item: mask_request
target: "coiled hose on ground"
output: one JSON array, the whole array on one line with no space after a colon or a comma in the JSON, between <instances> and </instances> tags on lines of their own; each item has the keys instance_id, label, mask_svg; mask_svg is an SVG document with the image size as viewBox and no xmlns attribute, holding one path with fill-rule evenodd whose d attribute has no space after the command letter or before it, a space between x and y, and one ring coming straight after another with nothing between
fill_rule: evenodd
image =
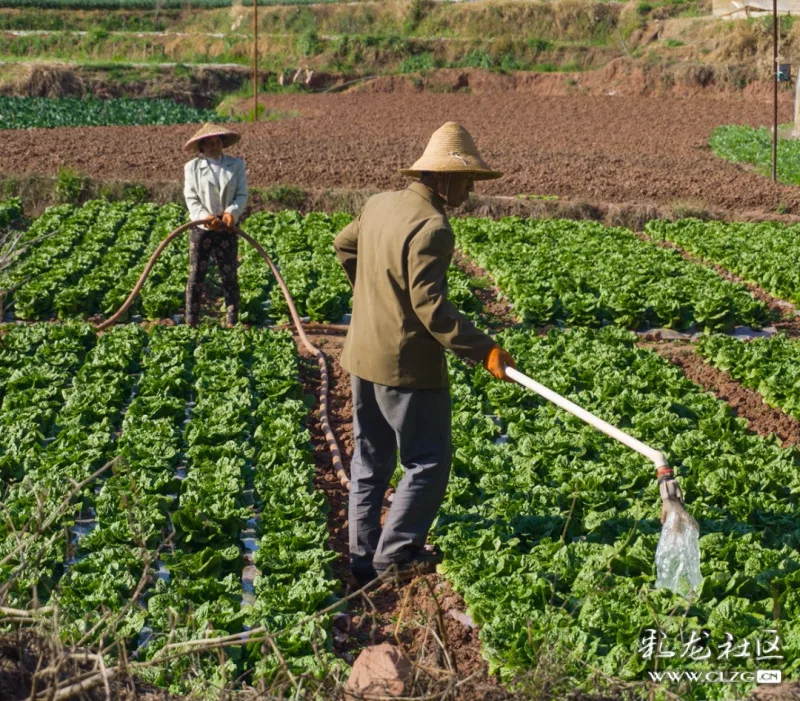
<instances>
[{"instance_id":1,"label":"coiled hose on ground","mask_svg":"<svg viewBox=\"0 0 800 701\"><path fill-rule=\"evenodd\" d=\"M316 357L320 369L321 381L320 404L320 422L331 454L333 467L341 483L349 490L350 484L349 478L344 468L337 440L330 426L328 412L329 376L325 356L322 351L313 345L308 338L290 293L278 269L261 245L251 236L237 227L237 226L226 228L252 245L269 266L286 300L293 322L301 341L308 351ZM98 331L114 325L127 311L141 290L155 263L169 244L181 234L192 227L207 223L205 219L186 223L173 231L162 241L153 253L133 289L119 310L107 320L97 326ZM313 324L313 328L325 328L325 326ZM329 327L336 331L347 327Z\"/></svg>"}]
</instances>

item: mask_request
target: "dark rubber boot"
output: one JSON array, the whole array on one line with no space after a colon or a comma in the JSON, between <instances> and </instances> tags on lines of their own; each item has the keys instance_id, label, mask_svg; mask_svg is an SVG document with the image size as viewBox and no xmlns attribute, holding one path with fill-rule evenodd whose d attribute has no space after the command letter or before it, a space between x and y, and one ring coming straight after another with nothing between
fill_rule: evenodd
<instances>
[{"instance_id":1,"label":"dark rubber boot","mask_svg":"<svg viewBox=\"0 0 800 701\"><path fill-rule=\"evenodd\" d=\"M356 581L359 588L362 588L371 582L377 579L378 574L373 567L369 567L365 568L351 568L351 572Z\"/></svg>"},{"instance_id":2,"label":"dark rubber boot","mask_svg":"<svg viewBox=\"0 0 800 701\"><path fill-rule=\"evenodd\" d=\"M435 573L437 565L443 561L443 555L437 548L425 548L413 554L411 558L400 563L395 563L386 568L378 569L378 575L383 579L390 580L396 577L401 581L408 581L416 576Z\"/></svg>"}]
</instances>

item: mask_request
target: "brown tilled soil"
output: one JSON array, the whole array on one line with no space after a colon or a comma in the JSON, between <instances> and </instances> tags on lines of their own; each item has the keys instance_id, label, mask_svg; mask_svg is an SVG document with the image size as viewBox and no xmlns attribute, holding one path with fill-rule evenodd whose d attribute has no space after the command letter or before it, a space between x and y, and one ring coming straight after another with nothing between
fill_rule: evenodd
<instances>
[{"instance_id":1,"label":"brown tilled soil","mask_svg":"<svg viewBox=\"0 0 800 701\"><path fill-rule=\"evenodd\" d=\"M747 419L750 430L762 436L776 435L785 447L800 444L800 422L784 413L765 404L760 394L743 386L726 373L707 364L696 352L693 346L674 342L641 342L639 346L656 352L680 368L689 379L732 406L737 416Z\"/></svg>"},{"instance_id":2,"label":"brown tilled soil","mask_svg":"<svg viewBox=\"0 0 800 701\"><path fill-rule=\"evenodd\" d=\"M774 214L778 204L800 214L800 188L773 186L767 178L713 156L706 143L715 126L723 124L771 124L770 102L728 96L718 100L705 97L543 97L519 92L491 94L377 93L321 95L269 95L270 109L300 112L299 118L236 126L244 140L230 151L247 159L251 186L267 186L278 183L321 188L397 188L407 181L395 171L416 161L433 130L447 120L458 120L470 129L488 163L507 174L502 179L478 184L479 193L500 195L535 194L599 203L649 203L712 208L742 216ZM194 125L154 127L102 127L49 130L16 130L4 134L4 172L12 176L27 173L55 174L65 165L96 178L145 181L182 180L184 157L179 147L198 128ZM780 120L791 120L791 101L782 96Z\"/></svg>"}]
</instances>

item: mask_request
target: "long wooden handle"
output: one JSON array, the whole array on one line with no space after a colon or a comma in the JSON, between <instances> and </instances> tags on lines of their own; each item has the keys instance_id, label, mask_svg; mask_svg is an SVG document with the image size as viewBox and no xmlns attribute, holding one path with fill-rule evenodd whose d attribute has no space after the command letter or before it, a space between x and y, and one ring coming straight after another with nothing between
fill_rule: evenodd
<instances>
[{"instance_id":1,"label":"long wooden handle","mask_svg":"<svg viewBox=\"0 0 800 701\"><path fill-rule=\"evenodd\" d=\"M653 462L656 469L668 467L667 461L663 453L650 447L618 428L603 420L517 370L506 366L505 371L508 377L582 420L588 424L644 456Z\"/></svg>"}]
</instances>

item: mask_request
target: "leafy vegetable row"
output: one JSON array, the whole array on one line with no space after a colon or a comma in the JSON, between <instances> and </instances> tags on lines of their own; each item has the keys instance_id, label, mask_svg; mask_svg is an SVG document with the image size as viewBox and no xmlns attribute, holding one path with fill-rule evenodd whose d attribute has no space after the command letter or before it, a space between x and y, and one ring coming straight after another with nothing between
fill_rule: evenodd
<instances>
[{"instance_id":1,"label":"leafy vegetable row","mask_svg":"<svg viewBox=\"0 0 800 701\"><path fill-rule=\"evenodd\" d=\"M303 617L331 598L336 584L331 578L329 563L335 556L328 550L324 498L313 486L314 465L309 452L309 435L301 426L307 413L297 373L297 354L290 335L248 331L204 330L197 352L195 369L197 400L186 434L189 466L173 521L182 548L164 558L171 578L159 580L148 604L148 624L155 632L145 651L152 658L167 640L176 641L200 636L206 627L217 635L243 631L245 627L266 626L270 630L290 628L277 645L292 670L324 673L330 663L328 629L330 621L300 623ZM282 666L274 654L263 655L257 643L243 649L228 649L222 667L216 654L202 656L193 669L203 671L195 680L187 672L191 661L187 658L159 667L149 680L178 692L198 692L209 684L217 687L246 673L252 680L271 679ZM238 580L244 563L238 546L232 544L246 524L259 540L252 560L258 570L253 582L254 599L251 605L242 606L243 581ZM248 507L245 497L252 489L253 503Z\"/></svg>"},{"instance_id":2,"label":"leafy vegetable row","mask_svg":"<svg viewBox=\"0 0 800 701\"><path fill-rule=\"evenodd\" d=\"M514 305L516 315L526 322L538 325L561 323L571 326L597 326L609 323L633 329L657 326L685 329L693 325L710 330L726 330L737 324L760 325L768 320L768 312L764 304L754 299L744 287L723 280L712 271L684 260L676 252L662 249L640 240L630 230L609 228L593 222L542 221L507 218L500 221L465 219L453 221L459 248L474 259L493 276Z\"/></svg>"},{"instance_id":3,"label":"leafy vegetable row","mask_svg":"<svg viewBox=\"0 0 800 701\"><path fill-rule=\"evenodd\" d=\"M175 315L184 305L186 284L188 279L189 249L187 236L181 236L160 256L145 284L139 297L136 301L131 313L140 313L150 319L162 318ZM161 208L157 225L153 230L147 249L130 275L116 287L114 301L124 300L140 276L148 260L159 244L173 230L187 221L187 214L183 207L173 204ZM107 304L106 309L117 308L112 304Z\"/></svg>"},{"instance_id":4,"label":"leafy vegetable row","mask_svg":"<svg viewBox=\"0 0 800 701\"><path fill-rule=\"evenodd\" d=\"M698 347L698 352L713 365L726 372L746 386L757 391L766 403L800 419L800 344L797 340L780 335L743 342L727 336L712 335L702 337Z\"/></svg>"},{"instance_id":5,"label":"leafy vegetable row","mask_svg":"<svg viewBox=\"0 0 800 701\"><path fill-rule=\"evenodd\" d=\"M73 316L75 311L79 312L82 294L76 294L72 285L86 275L91 275L107 250L113 243L121 228L127 220L131 207L130 202L102 206L96 220L86 233L80 243L63 259L46 272L22 286L15 294L16 313L21 318L31 319L50 308L61 318Z\"/></svg>"},{"instance_id":6,"label":"leafy vegetable row","mask_svg":"<svg viewBox=\"0 0 800 701\"><path fill-rule=\"evenodd\" d=\"M9 517L0 526L0 554L10 556L1 569L5 579L23 563L27 564L14 584L10 596L14 606L25 609L32 601L46 602L72 553L70 547L64 548L64 533L73 529L80 514L88 515L94 500L93 486L86 486L76 500L66 501L74 484L83 481L112 457L124 407L129 403L138 360L146 338L146 333L136 326L120 326L100 337L75 375L71 386L65 393L66 401L55 419L54 440L27 464L21 481L10 484L3 500ZM50 526L37 536L37 526L50 522Z\"/></svg>"},{"instance_id":7,"label":"leafy vegetable row","mask_svg":"<svg viewBox=\"0 0 800 701\"><path fill-rule=\"evenodd\" d=\"M146 658L152 658L169 642L177 642L210 634L223 635L241 632L245 621L242 605L241 573L244 565L240 552L239 533L250 513L245 500L246 475L254 451L248 440L253 433L254 396L249 375L250 345L242 328L229 331L208 327L199 332L193 362L193 396L189 420L184 433L180 485L176 507L171 513L175 545L163 558L169 577L159 578L149 597L147 623L154 633L143 651ZM157 667L147 679L177 693L199 692L209 684L221 686L244 670L237 671L237 660L229 657L221 667L218 655L202 655L198 661L186 656Z\"/></svg>"},{"instance_id":8,"label":"leafy vegetable row","mask_svg":"<svg viewBox=\"0 0 800 701\"><path fill-rule=\"evenodd\" d=\"M302 621L305 617L333 600L337 584L332 578L330 564L337 556L329 549L326 516L328 504L313 482L316 470L310 450L310 436L305 427L307 409L297 371L297 351L290 333L253 334L253 356L252 375L259 401L255 414L258 427L254 436L253 486L258 515L256 522L258 545L253 560L260 573L254 579L255 600L251 611L252 625L263 625L269 630L287 629L287 633L279 638L278 645L293 673L324 676L336 662L331 654L330 620ZM276 653L255 656L255 677L271 681L281 666Z\"/></svg>"},{"instance_id":9,"label":"leafy vegetable row","mask_svg":"<svg viewBox=\"0 0 800 701\"><path fill-rule=\"evenodd\" d=\"M726 405L703 392L657 354L636 348L634 335L611 327L601 330L552 331L544 338L526 330L508 330L498 338L526 373L664 452L678 471L690 512L700 521L703 585L692 603L654 588L654 556L659 533L659 499L651 467L644 459L518 386L493 382L482 369L471 370L458 360L451 363L454 459L448 494L435 528L435 538L445 553L445 575L464 596L470 614L481 627L482 650L505 676L533 668L539 660L559 664L570 690L574 680L591 687L592 670L638 681L653 664L636 652L646 628L663 629L673 646L707 630L714 644L724 644L727 633L751 645L770 628L780 629L784 672L788 677L800 670L800 540L796 526L800 480L797 456L776 443L750 434ZM683 698L709 699L741 697L744 689L723 684L672 689ZM658 660L659 668L711 669L716 662L676 657ZM753 668L753 660L737 660L737 666Z\"/></svg>"},{"instance_id":10,"label":"leafy vegetable row","mask_svg":"<svg viewBox=\"0 0 800 701\"><path fill-rule=\"evenodd\" d=\"M13 291L22 284L48 270L54 263L68 254L80 239L84 231L95 220L98 205L91 204L78 211L68 204L50 208L30 226L22 241L31 244L22 253L13 266L0 273L0 290ZM42 238L38 246L32 244Z\"/></svg>"},{"instance_id":11,"label":"leafy vegetable row","mask_svg":"<svg viewBox=\"0 0 800 701\"><path fill-rule=\"evenodd\" d=\"M211 121L227 121L212 110L190 107L169 99L147 99L115 98L105 99L85 98L53 98L0 96L0 123L4 129L53 128L122 125L154 125L196 123Z\"/></svg>"},{"instance_id":12,"label":"leafy vegetable row","mask_svg":"<svg viewBox=\"0 0 800 701\"><path fill-rule=\"evenodd\" d=\"M651 236L676 243L689 252L720 265L750 282L757 284L774 295L800 304L800 272L796 263L800 254L800 227L796 225L791 226L775 223L736 223L708 222L689 219L675 222L655 221L647 223L646 232Z\"/></svg>"},{"instance_id":13,"label":"leafy vegetable row","mask_svg":"<svg viewBox=\"0 0 800 701\"><path fill-rule=\"evenodd\" d=\"M57 596L62 618L71 625L66 632L74 644L92 630L83 643L96 644L102 639L125 641L131 651L136 651L141 631L145 630L147 613L141 604L146 601L159 574L158 567L162 551L170 551L169 511L174 507L178 483L175 468L181 449L185 411L191 389L191 371L195 339L194 329L183 327L155 327L140 361L142 373L136 385L136 393L126 412L117 449L123 459L103 482L95 501L95 528L78 542L78 561L58 584Z\"/></svg>"},{"instance_id":14,"label":"leafy vegetable row","mask_svg":"<svg viewBox=\"0 0 800 701\"><path fill-rule=\"evenodd\" d=\"M86 267L86 274L78 278L70 285L62 286L54 300L54 308L60 318L93 315L104 310L103 304L105 295L128 273L133 263L137 262L143 251L155 222L158 207L151 204L137 205L131 209L125 222L114 236L109 246L99 257L95 256L95 263Z\"/></svg>"},{"instance_id":15,"label":"leafy vegetable row","mask_svg":"<svg viewBox=\"0 0 800 701\"><path fill-rule=\"evenodd\" d=\"M64 390L72 383L74 375L83 363L86 352L94 345L94 335L86 325L57 326L53 325L14 325L3 336L3 344L0 349L0 475L5 480L11 482L21 479L40 459L45 449L44 439L53 436L54 422L65 401Z\"/></svg>"}]
</instances>

